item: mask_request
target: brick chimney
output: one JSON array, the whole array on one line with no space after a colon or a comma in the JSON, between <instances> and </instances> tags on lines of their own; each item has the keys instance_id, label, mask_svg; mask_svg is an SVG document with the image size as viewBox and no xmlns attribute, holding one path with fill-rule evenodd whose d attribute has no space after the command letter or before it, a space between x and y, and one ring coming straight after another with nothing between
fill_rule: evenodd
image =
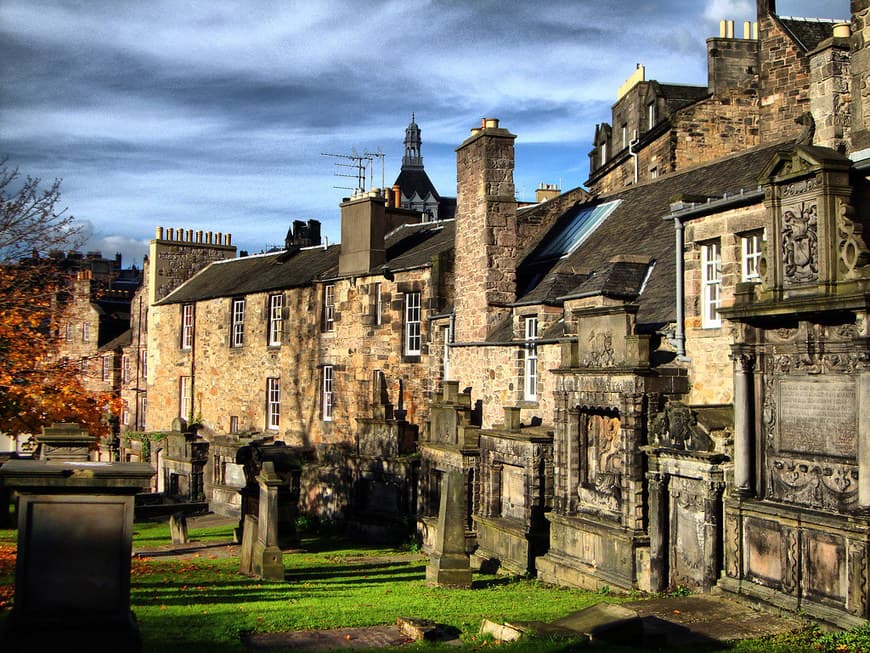
<instances>
[{"instance_id":1,"label":"brick chimney","mask_svg":"<svg viewBox=\"0 0 870 653\"><path fill-rule=\"evenodd\" d=\"M457 198L455 252L455 307L456 311L455 336L457 341L482 341L509 311L508 305L516 299L517 222L513 175L515 158L514 149L515 135L500 127L497 119L484 119L480 128L472 129L471 136L457 148Z\"/></svg>"},{"instance_id":2,"label":"brick chimney","mask_svg":"<svg viewBox=\"0 0 870 653\"><path fill-rule=\"evenodd\" d=\"M385 217L386 199L376 190L345 200L341 205L341 250L339 260L339 275L366 273L385 262Z\"/></svg>"}]
</instances>

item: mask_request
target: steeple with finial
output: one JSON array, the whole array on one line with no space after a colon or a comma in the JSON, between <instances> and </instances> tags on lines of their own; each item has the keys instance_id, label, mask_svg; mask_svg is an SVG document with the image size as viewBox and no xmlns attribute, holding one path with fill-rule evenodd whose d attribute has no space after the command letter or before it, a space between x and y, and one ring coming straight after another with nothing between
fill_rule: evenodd
<instances>
[{"instance_id":1,"label":"steeple with finial","mask_svg":"<svg viewBox=\"0 0 870 653\"><path fill-rule=\"evenodd\" d=\"M415 114L412 113L411 122L406 129L406 134L404 142L405 148L405 152L402 163L402 169L423 168L423 161L421 153L421 134L420 129L415 121Z\"/></svg>"}]
</instances>

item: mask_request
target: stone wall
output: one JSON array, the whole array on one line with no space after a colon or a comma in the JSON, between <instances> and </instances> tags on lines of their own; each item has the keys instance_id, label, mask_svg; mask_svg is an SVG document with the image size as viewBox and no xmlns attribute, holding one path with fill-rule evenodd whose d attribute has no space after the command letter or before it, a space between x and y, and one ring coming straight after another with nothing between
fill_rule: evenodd
<instances>
[{"instance_id":1,"label":"stone wall","mask_svg":"<svg viewBox=\"0 0 870 653\"><path fill-rule=\"evenodd\" d=\"M809 63L803 51L791 38L774 15L759 16L760 64L760 134L762 143L773 143L796 137L802 128L794 120L809 110L809 98L810 84Z\"/></svg>"},{"instance_id":2,"label":"stone wall","mask_svg":"<svg viewBox=\"0 0 870 653\"><path fill-rule=\"evenodd\" d=\"M708 100L691 105L677 112L674 117L675 169L681 169L709 162L730 154L746 150L758 144L759 138L757 85L754 79L743 85L724 90Z\"/></svg>"}]
</instances>

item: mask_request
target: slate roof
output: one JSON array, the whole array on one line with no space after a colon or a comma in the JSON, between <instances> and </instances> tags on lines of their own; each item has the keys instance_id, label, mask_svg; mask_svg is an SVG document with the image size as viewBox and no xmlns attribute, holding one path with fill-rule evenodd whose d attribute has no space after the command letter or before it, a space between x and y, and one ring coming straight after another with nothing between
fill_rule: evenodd
<instances>
[{"instance_id":1,"label":"slate roof","mask_svg":"<svg viewBox=\"0 0 870 653\"><path fill-rule=\"evenodd\" d=\"M317 280L336 278L341 245L307 248L293 252L288 250L213 262L161 301L159 305L195 302L222 297L240 296L306 286ZM389 234L385 242L387 259L385 267L395 271L428 265L434 256L453 247L454 222L449 221L402 226Z\"/></svg>"},{"instance_id":2,"label":"slate roof","mask_svg":"<svg viewBox=\"0 0 870 653\"><path fill-rule=\"evenodd\" d=\"M814 49L824 40L833 37L833 28L837 21L827 19L784 17L780 16L778 19L799 46L805 51L810 51Z\"/></svg>"},{"instance_id":3,"label":"slate roof","mask_svg":"<svg viewBox=\"0 0 870 653\"><path fill-rule=\"evenodd\" d=\"M421 168L417 169L413 168L403 168L397 178L394 184L400 186L402 193L411 198L415 192L423 199L430 193L435 199L441 199L433 184L425 171Z\"/></svg>"},{"instance_id":4,"label":"slate roof","mask_svg":"<svg viewBox=\"0 0 870 653\"><path fill-rule=\"evenodd\" d=\"M660 83L656 82L665 101L668 114L672 114L677 110L706 98L710 95L709 89L705 86L696 86Z\"/></svg>"},{"instance_id":5,"label":"slate roof","mask_svg":"<svg viewBox=\"0 0 870 653\"><path fill-rule=\"evenodd\" d=\"M757 189L759 174L782 143L755 149L681 172L671 174L650 182L590 199L596 204L617 199L623 200L609 217L571 254L553 263L540 282L517 300L518 304L542 301L552 298L553 290L573 275L579 283L560 297L593 292L630 296L637 285L643 266L614 266L612 259L617 256L651 258L655 263L642 294L638 298L638 324L652 330L675 319L675 279L674 228L672 222L662 218L671 212L670 205L678 197L704 195L710 197L720 197ZM518 271L519 286L523 287L523 275L542 273L540 269L530 269L526 260Z\"/></svg>"}]
</instances>

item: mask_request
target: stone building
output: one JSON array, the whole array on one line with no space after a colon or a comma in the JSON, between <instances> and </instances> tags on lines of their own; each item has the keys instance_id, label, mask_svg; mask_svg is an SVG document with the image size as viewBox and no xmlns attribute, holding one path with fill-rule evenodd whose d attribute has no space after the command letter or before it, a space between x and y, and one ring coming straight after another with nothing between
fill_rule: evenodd
<instances>
[{"instance_id":1,"label":"stone building","mask_svg":"<svg viewBox=\"0 0 870 653\"><path fill-rule=\"evenodd\" d=\"M619 90L610 122L597 125L589 157L590 173L586 186L594 192L609 192L696 164L700 164L762 144L779 142L799 135L803 126L794 121L808 111L813 111L820 126L819 107L811 106L815 102L835 101L830 128L842 144L849 126L848 103L839 101L840 92L821 93L811 87L811 67L841 66L846 53L835 50L830 61L821 61L810 56L821 42L831 37L836 21L777 16L774 0L758 0L757 23L746 23L736 33L733 21L722 20L719 36L707 39L708 80L706 86L674 85L646 79L646 68L640 64ZM832 106L822 110L830 115Z\"/></svg>"},{"instance_id":2,"label":"stone building","mask_svg":"<svg viewBox=\"0 0 870 653\"><path fill-rule=\"evenodd\" d=\"M527 206L517 203L513 186L515 135L488 117L458 146L456 219L429 223L400 205L396 192L362 194L341 203L342 245L295 244L291 237L283 251L214 263L150 307L148 363L149 428L164 428L179 416L195 424L213 447L205 474L230 511L235 443L280 441L311 456L300 471L299 509L347 519L363 534L387 534L415 511L426 548L438 539L441 478L461 476L466 549L478 564L565 585L658 591L680 586L706 591L714 586L843 625L859 623L870 617L870 504L867 418L870 262L866 240L869 160L866 100L859 91L867 74L868 1L854 0L852 25L778 17L773 0L759 0L757 28L737 40L730 26L708 43L709 85L699 88L647 83L641 70L620 93L613 127L598 125L595 139L607 145L606 157L592 158L589 184Z\"/></svg>"},{"instance_id":3,"label":"stone building","mask_svg":"<svg viewBox=\"0 0 870 653\"><path fill-rule=\"evenodd\" d=\"M405 149L400 172L393 185L393 190L398 189L401 198L399 205L404 208L422 213L425 221L434 221L454 218L456 203L455 198L441 197L425 171L423 163L421 131L412 113L411 121L406 130L404 145Z\"/></svg>"}]
</instances>

